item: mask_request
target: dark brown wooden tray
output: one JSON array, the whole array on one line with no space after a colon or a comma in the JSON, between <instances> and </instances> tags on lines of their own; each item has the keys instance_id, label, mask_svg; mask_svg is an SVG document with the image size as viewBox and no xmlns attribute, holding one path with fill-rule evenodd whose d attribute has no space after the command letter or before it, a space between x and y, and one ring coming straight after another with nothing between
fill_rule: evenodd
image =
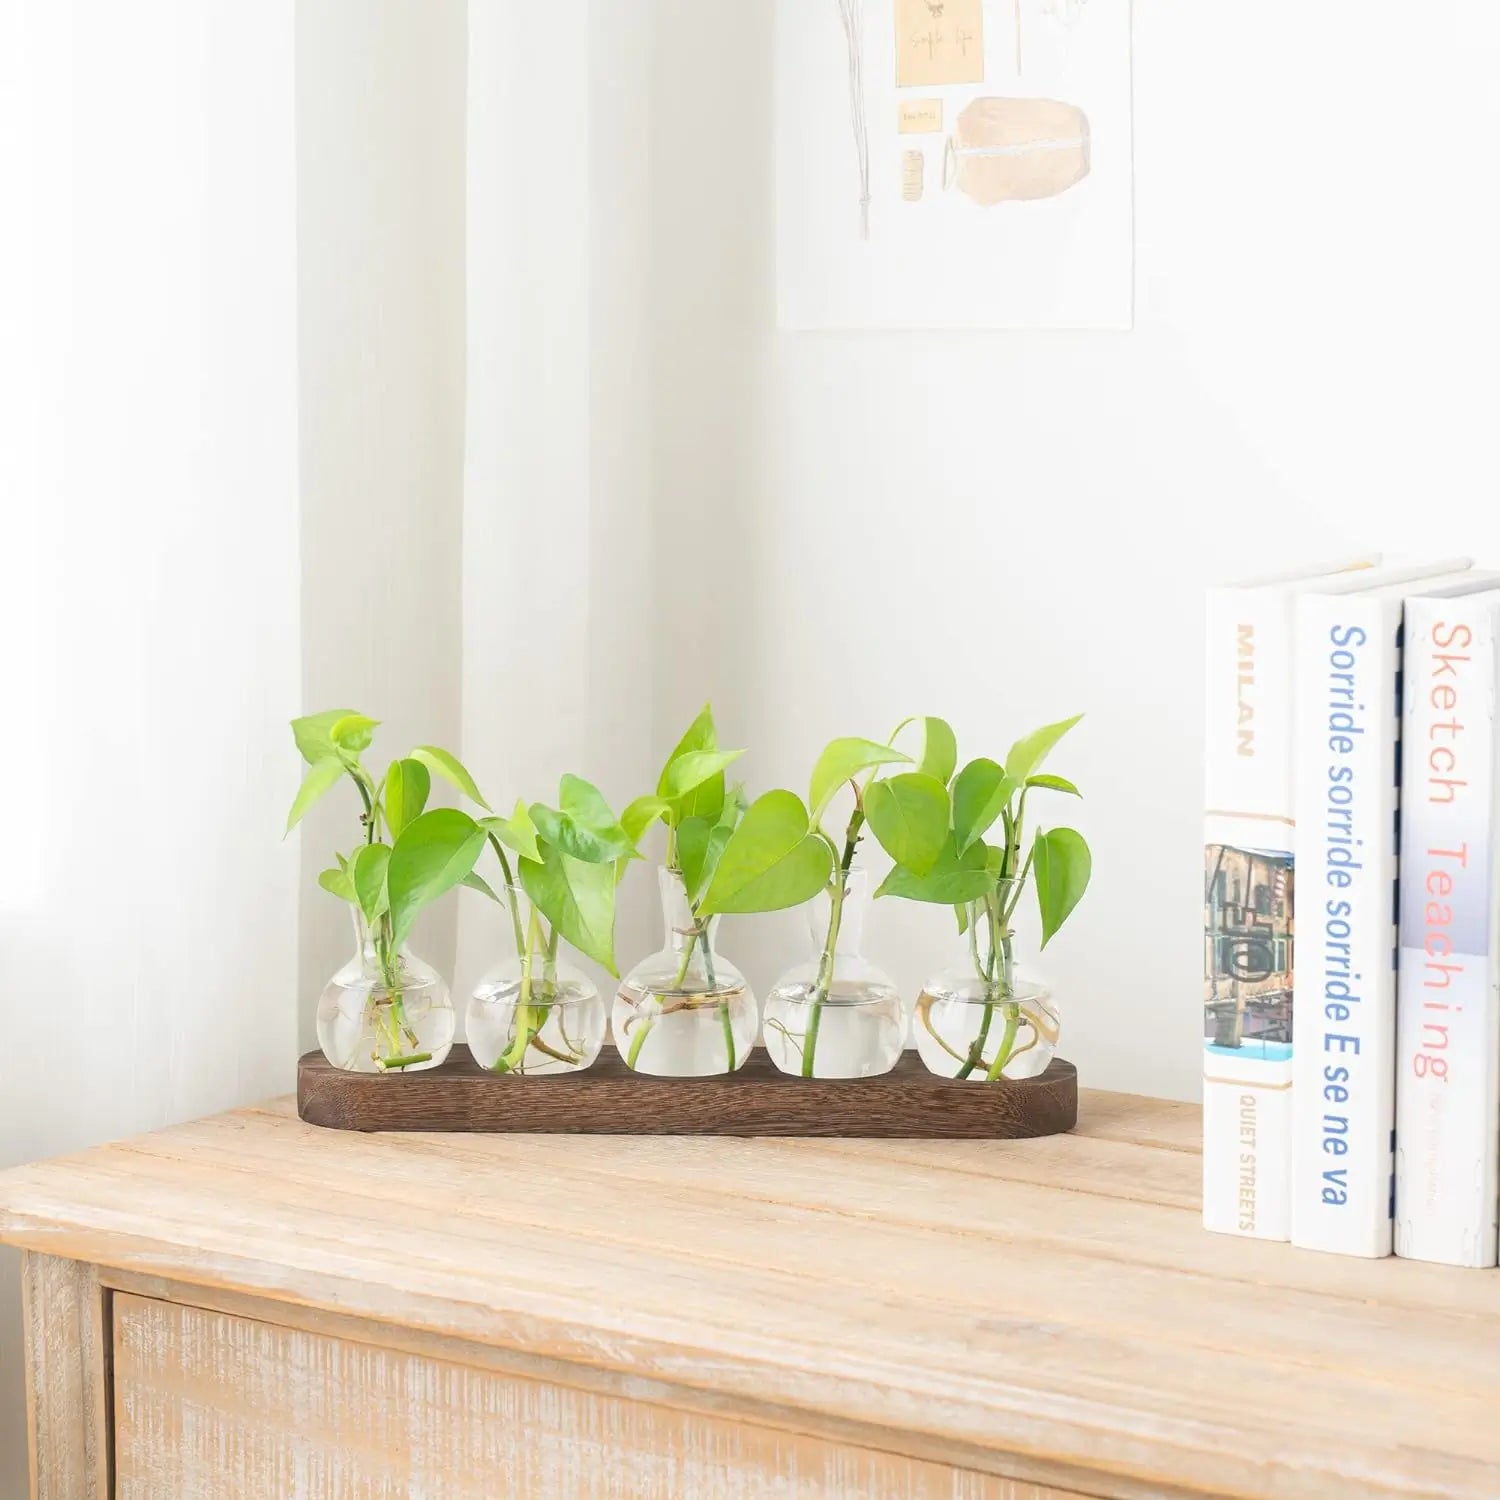
<instances>
[{"instance_id":1,"label":"dark brown wooden tray","mask_svg":"<svg viewBox=\"0 0 1500 1500\"><path fill-rule=\"evenodd\" d=\"M909 1051L889 1074L862 1080L810 1080L786 1076L758 1049L735 1074L697 1079L657 1078L629 1070L612 1047L606 1047L593 1067L577 1074L534 1077L497 1076L476 1065L465 1046L455 1045L442 1066L418 1073L391 1075L354 1074L333 1068L319 1052L301 1057L298 1072L298 1106L301 1119L329 1128L363 1131L426 1131L944 1138L1029 1138L1066 1132L1077 1120L1077 1076L1074 1064L1058 1058L1035 1079L986 1083L937 1078Z\"/></svg>"}]
</instances>

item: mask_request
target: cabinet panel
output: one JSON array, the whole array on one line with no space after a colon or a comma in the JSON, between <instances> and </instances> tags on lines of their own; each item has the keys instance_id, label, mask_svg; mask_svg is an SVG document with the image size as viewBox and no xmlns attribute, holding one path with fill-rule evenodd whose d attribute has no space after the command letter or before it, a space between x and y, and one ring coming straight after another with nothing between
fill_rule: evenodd
<instances>
[{"instance_id":1,"label":"cabinet panel","mask_svg":"<svg viewBox=\"0 0 1500 1500\"><path fill-rule=\"evenodd\" d=\"M120 1293L114 1302L116 1500L243 1500L247 1497L316 1497L320 1500L498 1500L508 1496L530 1500L757 1500L840 1500L879 1495L887 1500L1077 1500L1066 1493L714 1417L706 1417L216 1312Z\"/></svg>"}]
</instances>

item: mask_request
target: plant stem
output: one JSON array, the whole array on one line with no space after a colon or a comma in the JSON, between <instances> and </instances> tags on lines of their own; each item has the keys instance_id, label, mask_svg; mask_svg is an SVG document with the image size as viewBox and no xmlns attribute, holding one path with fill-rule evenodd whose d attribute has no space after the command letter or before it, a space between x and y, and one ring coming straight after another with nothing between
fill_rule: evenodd
<instances>
[{"instance_id":1,"label":"plant stem","mask_svg":"<svg viewBox=\"0 0 1500 1500\"><path fill-rule=\"evenodd\" d=\"M532 1008L534 954L540 938L540 923L534 906L530 913L526 937L520 954L521 967L520 990L517 1002L513 1035L509 1048L494 1062L492 1070L503 1073L512 1071L520 1064L534 1030Z\"/></svg>"},{"instance_id":2,"label":"plant stem","mask_svg":"<svg viewBox=\"0 0 1500 1500\"><path fill-rule=\"evenodd\" d=\"M511 916L514 940L518 957L524 956L526 945L520 914L519 904L514 877L508 859L500 842L494 834L490 832L489 839L501 866L506 893L506 903Z\"/></svg>"},{"instance_id":3,"label":"plant stem","mask_svg":"<svg viewBox=\"0 0 1500 1500\"><path fill-rule=\"evenodd\" d=\"M732 1073L736 1070L737 1062L732 1020L728 996L717 1002L726 1046L727 1071Z\"/></svg>"},{"instance_id":4,"label":"plant stem","mask_svg":"<svg viewBox=\"0 0 1500 1500\"><path fill-rule=\"evenodd\" d=\"M997 1053L986 1074L987 1080L993 1081L999 1078L1005 1065L1010 1059L1020 1022L1020 1007L1013 999L1005 1005L1006 1017L1005 1026Z\"/></svg>"},{"instance_id":5,"label":"plant stem","mask_svg":"<svg viewBox=\"0 0 1500 1500\"><path fill-rule=\"evenodd\" d=\"M840 933L843 903L846 895L849 874L864 822L862 805L858 797L846 831L844 851L838 861L836 877L830 888L830 912L829 923L815 981L814 992L805 1033L801 1070L802 1077L813 1077L816 1048L823 1007L829 996L834 973L838 940Z\"/></svg>"},{"instance_id":6,"label":"plant stem","mask_svg":"<svg viewBox=\"0 0 1500 1500\"><path fill-rule=\"evenodd\" d=\"M425 1051L379 1059L378 1064L382 1071L399 1070L418 1063L430 1061L432 1057L431 1051Z\"/></svg>"}]
</instances>

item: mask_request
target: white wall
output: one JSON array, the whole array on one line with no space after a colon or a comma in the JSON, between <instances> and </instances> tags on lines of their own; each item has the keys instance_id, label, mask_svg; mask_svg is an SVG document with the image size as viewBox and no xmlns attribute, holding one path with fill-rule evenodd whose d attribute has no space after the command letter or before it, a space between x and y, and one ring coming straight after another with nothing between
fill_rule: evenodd
<instances>
[{"instance_id":1,"label":"white wall","mask_svg":"<svg viewBox=\"0 0 1500 1500\"><path fill-rule=\"evenodd\" d=\"M7 797L1 894L0 1168L287 1091L294 1077L297 862L275 839L296 779L277 725L297 692L298 575L292 5L166 0L124 6L40 1L0 8L0 195L8 214L0 245L0 486L6 579L29 587L3 593L0 766ZM0 1496L20 1500L27 1486L17 1256L0 1253Z\"/></svg>"},{"instance_id":2,"label":"white wall","mask_svg":"<svg viewBox=\"0 0 1500 1500\"><path fill-rule=\"evenodd\" d=\"M648 268L650 11L603 0L539 7L517 0L486 0L471 7L469 49L468 424L464 519L463 756L489 798L507 811L515 799L555 801L558 775L569 770L597 782L616 808L654 785L651 646L657 614L649 484L653 393L647 364ZM507 930L484 898L465 894L456 993L464 997L483 969L502 956ZM616 946L623 968L640 956L655 927L651 893L638 878L622 887Z\"/></svg>"},{"instance_id":3,"label":"white wall","mask_svg":"<svg viewBox=\"0 0 1500 1500\"><path fill-rule=\"evenodd\" d=\"M1490 144L1500 135L1496 19L1474 4L1275 3L1249 11L1177 0L1140 0L1135 9L1137 322L1133 334L781 334L774 327L771 3L659 0L652 97L659 741L712 691L758 783L802 786L819 746L834 733L884 734L905 713L938 712L955 721L963 754L1001 755L1019 731L1081 709L1089 715L1055 763L1086 790L1086 804L1056 809L1086 831L1097 854L1094 890L1042 963L1064 1003L1064 1048L1091 1084L1188 1098L1199 1092L1201 595L1204 583L1362 546L1500 556L1494 444L1497 234ZM948 913L892 905L879 909L870 946L910 992L946 955ZM798 949L796 921L752 918L727 928L724 944L762 990Z\"/></svg>"},{"instance_id":4,"label":"white wall","mask_svg":"<svg viewBox=\"0 0 1500 1500\"><path fill-rule=\"evenodd\" d=\"M460 731L461 560L465 355L465 0L307 0L297 7L297 148L301 426L303 671L301 695L281 709L280 755L296 760L284 720L293 713L347 705L384 721L369 759L377 769L418 742L456 747ZM353 951L347 909L316 886L316 874L358 839L354 788L344 785L308 816L301 837L301 1046L314 1047L314 1006L324 983ZM414 946L446 975L453 972L456 912L445 902L422 919Z\"/></svg>"}]
</instances>

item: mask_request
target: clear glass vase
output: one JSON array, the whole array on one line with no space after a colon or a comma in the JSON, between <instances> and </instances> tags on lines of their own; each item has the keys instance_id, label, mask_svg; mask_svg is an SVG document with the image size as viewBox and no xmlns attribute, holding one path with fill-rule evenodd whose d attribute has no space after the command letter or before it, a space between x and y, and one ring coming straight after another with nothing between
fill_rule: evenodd
<instances>
[{"instance_id":1,"label":"clear glass vase","mask_svg":"<svg viewBox=\"0 0 1500 1500\"><path fill-rule=\"evenodd\" d=\"M698 919L693 911L679 873L664 867L658 873L666 927L665 948L636 965L623 979L613 1003L611 1019L615 1044L626 1063L635 1070L659 1076L694 1077L730 1073L742 1066L755 1042L760 1023L756 999L740 971L715 951L718 918Z\"/></svg>"},{"instance_id":2,"label":"clear glass vase","mask_svg":"<svg viewBox=\"0 0 1500 1500\"><path fill-rule=\"evenodd\" d=\"M920 1057L931 1072L946 1077L984 1081L1027 1078L1043 1073L1053 1058L1059 1034L1059 1012L1049 988L1017 970L1010 919L1021 893L1017 882L1002 881L993 897L966 906L962 959L926 985L918 998L913 1029Z\"/></svg>"},{"instance_id":3,"label":"clear glass vase","mask_svg":"<svg viewBox=\"0 0 1500 1500\"><path fill-rule=\"evenodd\" d=\"M404 946L395 950L389 941L388 918L372 933L358 908L353 908L356 953L328 982L319 1000L316 1018L318 1039L325 1057L336 1067L350 1072L412 1072L436 1067L446 1059L454 1038L456 1017L447 985L434 969Z\"/></svg>"},{"instance_id":4,"label":"clear glass vase","mask_svg":"<svg viewBox=\"0 0 1500 1500\"><path fill-rule=\"evenodd\" d=\"M596 986L583 972L558 956L558 943L519 887L506 888L503 898L510 916L513 951L485 974L471 994L466 1010L466 1040L478 1065L496 1072L530 1076L577 1072L594 1064L608 1029L605 1006Z\"/></svg>"},{"instance_id":5,"label":"clear glass vase","mask_svg":"<svg viewBox=\"0 0 1500 1500\"><path fill-rule=\"evenodd\" d=\"M900 1058L906 1035L906 1015L898 989L890 977L863 957L861 948L870 895L867 874L861 869L852 869L840 888L832 888L808 903L809 928L815 957L787 972L768 993L765 1004L764 1039L768 1054L781 1071L806 1077L837 1078L869 1077L888 1072Z\"/></svg>"}]
</instances>

